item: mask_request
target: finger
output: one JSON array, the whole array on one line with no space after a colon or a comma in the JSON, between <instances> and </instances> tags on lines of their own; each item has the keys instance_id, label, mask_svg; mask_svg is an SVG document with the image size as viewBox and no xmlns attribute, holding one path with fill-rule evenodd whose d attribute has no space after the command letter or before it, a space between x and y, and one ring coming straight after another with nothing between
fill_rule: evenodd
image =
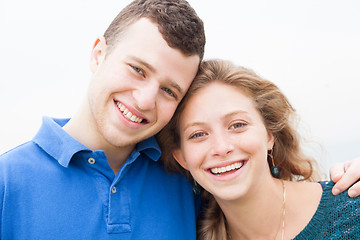
<instances>
[{"instance_id":1,"label":"finger","mask_svg":"<svg viewBox=\"0 0 360 240\"><path fill-rule=\"evenodd\" d=\"M349 188L348 193L349 196L352 197L356 197L360 195L360 182L357 182L357 183L353 185L353 186Z\"/></svg>"},{"instance_id":2,"label":"finger","mask_svg":"<svg viewBox=\"0 0 360 240\"><path fill-rule=\"evenodd\" d=\"M334 183L338 182L345 173L344 164L344 163L339 162L334 164L333 164L330 169L330 178Z\"/></svg>"},{"instance_id":3,"label":"finger","mask_svg":"<svg viewBox=\"0 0 360 240\"><path fill-rule=\"evenodd\" d=\"M339 193L344 191L347 189L354 183L358 180L360 176L358 172L353 170L355 169L353 168L349 168L346 172L341 178L341 179L337 181L332 190L332 193L335 195L339 194ZM356 191L351 194L355 195L359 195L360 193L360 189L357 187L356 187L352 189L352 190Z\"/></svg>"}]
</instances>

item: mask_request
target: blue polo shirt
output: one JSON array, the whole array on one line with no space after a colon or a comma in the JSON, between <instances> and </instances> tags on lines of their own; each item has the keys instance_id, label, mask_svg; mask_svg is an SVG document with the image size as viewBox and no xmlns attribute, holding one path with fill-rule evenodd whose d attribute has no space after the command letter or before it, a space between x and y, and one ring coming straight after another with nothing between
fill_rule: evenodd
<instances>
[{"instance_id":1,"label":"blue polo shirt","mask_svg":"<svg viewBox=\"0 0 360 240\"><path fill-rule=\"evenodd\" d=\"M42 126L34 139L0 156L0 240L19 240L84 239L88 240L119 239L123 240L132 239L146 240L161 239L195 239L195 210L193 194L191 185L184 176L166 173L158 160L161 153L156 141L153 137L137 144L134 150L116 176L110 167L103 151L92 151L66 133L62 128L69 119L53 119L44 117Z\"/></svg>"}]
</instances>

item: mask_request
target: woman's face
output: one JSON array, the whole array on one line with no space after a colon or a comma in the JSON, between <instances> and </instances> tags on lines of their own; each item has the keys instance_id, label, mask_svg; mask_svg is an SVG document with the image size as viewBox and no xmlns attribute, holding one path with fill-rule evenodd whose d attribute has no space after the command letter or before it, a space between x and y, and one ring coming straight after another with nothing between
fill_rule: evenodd
<instances>
[{"instance_id":1,"label":"woman's face","mask_svg":"<svg viewBox=\"0 0 360 240\"><path fill-rule=\"evenodd\" d=\"M180 126L181 146L179 150L174 151L174 157L183 167L190 171L195 180L218 199L230 200L239 198L245 194L251 187L265 182L267 177L271 177L267 163L267 151L273 147L273 139L272 135L268 133L265 127L261 116L254 106L253 100L248 97L238 88L215 82L208 85L202 89L189 100L180 118Z\"/></svg>"}]
</instances>

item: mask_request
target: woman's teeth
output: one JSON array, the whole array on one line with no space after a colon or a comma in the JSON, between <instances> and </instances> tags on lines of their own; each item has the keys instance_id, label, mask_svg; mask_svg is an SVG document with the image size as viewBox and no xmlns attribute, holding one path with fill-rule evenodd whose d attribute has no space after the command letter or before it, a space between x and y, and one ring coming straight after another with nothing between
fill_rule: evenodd
<instances>
[{"instance_id":1,"label":"woman's teeth","mask_svg":"<svg viewBox=\"0 0 360 240\"><path fill-rule=\"evenodd\" d=\"M119 109L123 114L124 117L133 122L140 123L143 121L143 118L138 117L130 112L124 105L119 102L116 102L117 105Z\"/></svg>"},{"instance_id":2,"label":"woman's teeth","mask_svg":"<svg viewBox=\"0 0 360 240\"><path fill-rule=\"evenodd\" d=\"M212 168L210 169L211 173L216 174L220 174L230 171L237 169L239 169L243 166L244 162L237 162L235 163L234 163L230 165L224 167L216 168Z\"/></svg>"}]
</instances>

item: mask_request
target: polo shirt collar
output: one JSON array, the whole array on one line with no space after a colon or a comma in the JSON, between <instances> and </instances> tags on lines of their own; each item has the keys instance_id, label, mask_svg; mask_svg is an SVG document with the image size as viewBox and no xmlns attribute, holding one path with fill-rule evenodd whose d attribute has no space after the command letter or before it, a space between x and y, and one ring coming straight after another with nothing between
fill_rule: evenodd
<instances>
[{"instance_id":1,"label":"polo shirt collar","mask_svg":"<svg viewBox=\"0 0 360 240\"><path fill-rule=\"evenodd\" d=\"M42 125L33 140L37 144L46 152L59 162L59 164L65 167L69 165L70 161L75 154L81 151L87 151L91 152L91 150L81 143L75 139L65 131L61 128L71 119L59 119L47 117L43 117L43 121ZM137 144L136 145L133 154L137 152L141 152L148 156L152 161L158 161L161 155L161 150L154 136L147 139Z\"/></svg>"},{"instance_id":2,"label":"polo shirt collar","mask_svg":"<svg viewBox=\"0 0 360 240\"><path fill-rule=\"evenodd\" d=\"M157 142L155 137L151 137L137 144L135 148L135 151L141 152L148 156L148 157L154 161L158 161L161 155L161 151L159 146Z\"/></svg>"},{"instance_id":3,"label":"polo shirt collar","mask_svg":"<svg viewBox=\"0 0 360 240\"><path fill-rule=\"evenodd\" d=\"M58 119L47 117L43 117L43 121L42 125L33 140L37 144L46 152L51 156L58 161L61 166L67 167L71 159L77 152L84 151L92 151L75 139L65 131L61 128L71 119Z\"/></svg>"}]
</instances>

